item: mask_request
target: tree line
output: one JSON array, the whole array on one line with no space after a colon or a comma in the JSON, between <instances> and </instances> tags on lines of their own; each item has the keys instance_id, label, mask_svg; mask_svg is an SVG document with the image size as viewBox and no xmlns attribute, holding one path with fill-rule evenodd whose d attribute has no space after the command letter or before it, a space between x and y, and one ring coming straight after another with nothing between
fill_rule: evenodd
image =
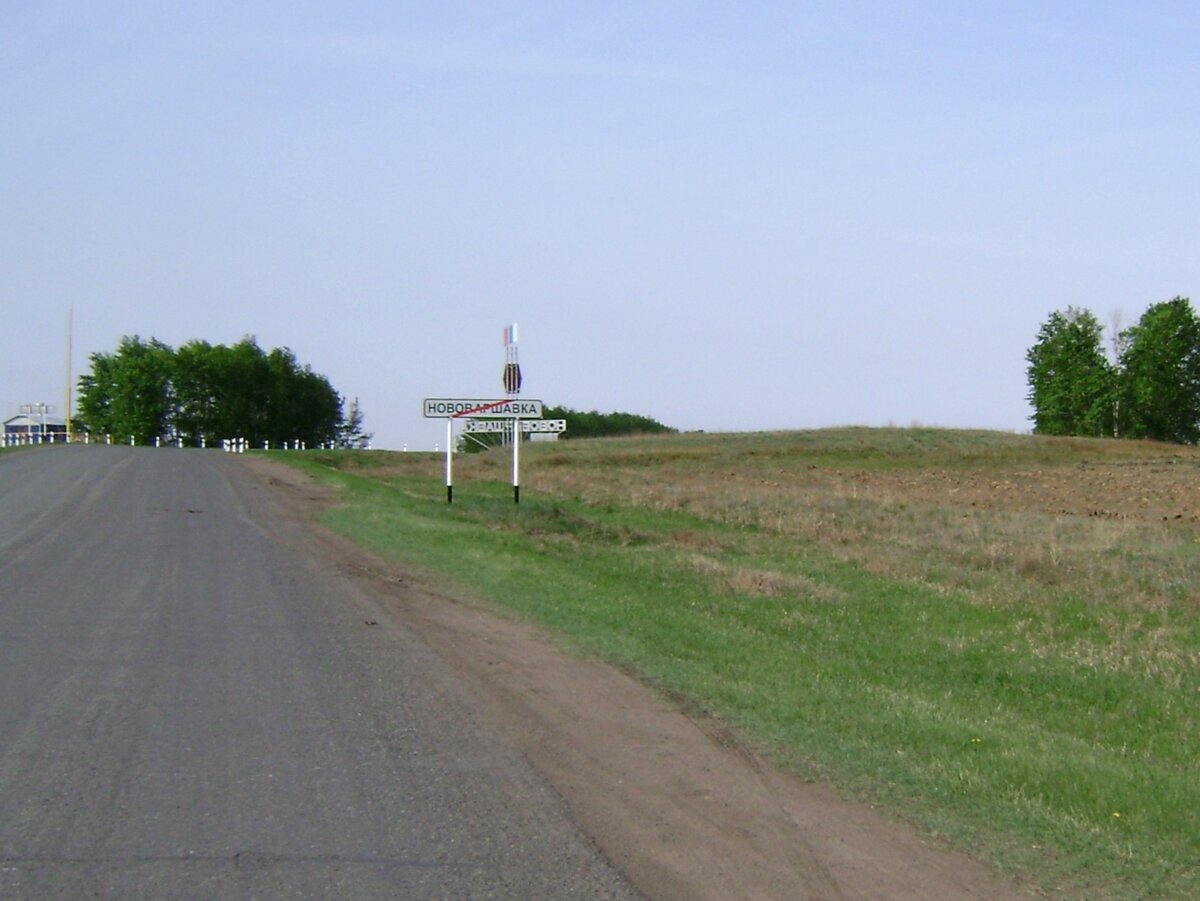
<instances>
[{"instance_id":1,"label":"tree line","mask_svg":"<svg viewBox=\"0 0 1200 901\"><path fill-rule=\"evenodd\" d=\"M113 353L99 352L90 355L91 371L80 378L77 427L97 434L110 434L122 441L127 435L144 444L162 438L192 446L215 445L225 438L244 438L254 445L301 441L311 447L333 443L342 446L365 446L371 436L362 431L362 415L355 400L345 413L343 400L325 377L300 364L287 347L264 351L251 336L229 347L194 339L175 349L155 339L125 336Z\"/></svg>"},{"instance_id":2,"label":"tree line","mask_svg":"<svg viewBox=\"0 0 1200 901\"><path fill-rule=\"evenodd\" d=\"M567 431L560 437L564 439L623 436L640 434L669 433L677 431L650 417L626 412L601 413L597 411L583 412L564 406L544 407L543 417L547 419L566 419L568 424Z\"/></svg>"},{"instance_id":3,"label":"tree line","mask_svg":"<svg viewBox=\"0 0 1200 901\"><path fill-rule=\"evenodd\" d=\"M1195 445L1200 438L1200 321L1187 298L1178 297L1150 306L1135 325L1119 331L1114 323L1110 352L1105 351L1102 325L1091 311L1074 307L1052 313L1039 331L1036 343L1027 351L1029 395L1036 434L1139 438Z\"/></svg>"}]
</instances>

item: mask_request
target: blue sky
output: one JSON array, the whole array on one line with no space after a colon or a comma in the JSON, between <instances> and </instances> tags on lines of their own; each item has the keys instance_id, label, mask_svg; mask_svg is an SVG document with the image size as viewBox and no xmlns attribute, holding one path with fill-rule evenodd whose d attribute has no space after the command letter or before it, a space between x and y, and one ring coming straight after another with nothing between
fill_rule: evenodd
<instances>
[{"instance_id":1,"label":"blue sky","mask_svg":"<svg viewBox=\"0 0 1200 901\"><path fill-rule=\"evenodd\" d=\"M525 395L576 408L640 412L682 429L759 430L854 424L1028 429L1024 355L1049 312L1076 304L1132 324L1148 304L1181 295L1200 301L1200 8L1191 3L688 3L23 2L7 0L0 24L0 280L8 338L0 363L0 415L34 401L64 404L67 310L74 305L74 374L123 335L231 343L250 333L266 348L285 345L362 406L378 447L425 449L444 439L444 425L421 417L422 397L501 395L502 327L518 321Z\"/></svg>"}]
</instances>

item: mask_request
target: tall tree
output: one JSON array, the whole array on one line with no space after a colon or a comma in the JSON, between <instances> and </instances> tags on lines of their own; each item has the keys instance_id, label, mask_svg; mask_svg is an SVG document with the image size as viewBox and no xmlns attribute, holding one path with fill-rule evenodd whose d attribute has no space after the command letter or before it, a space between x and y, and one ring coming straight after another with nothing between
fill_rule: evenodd
<instances>
[{"instance_id":1,"label":"tall tree","mask_svg":"<svg viewBox=\"0 0 1200 901\"><path fill-rule=\"evenodd\" d=\"M215 444L219 441L220 385L217 379L217 359L220 351L205 341L192 340L175 350L172 385L174 406L173 419L177 434L188 444L198 445L203 440Z\"/></svg>"},{"instance_id":2,"label":"tall tree","mask_svg":"<svg viewBox=\"0 0 1200 901\"><path fill-rule=\"evenodd\" d=\"M1055 311L1042 326L1036 344L1027 352L1029 393L1028 398L1034 409L1034 431L1040 434L1102 436L1112 434L1115 390L1115 370L1103 351L1102 339L1103 327L1090 311L1070 307L1064 312Z\"/></svg>"},{"instance_id":3,"label":"tall tree","mask_svg":"<svg viewBox=\"0 0 1200 901\"><path fill-rule=\"evenodd\" d=\"M131 436L139 443L149 443L168 432L168 422L171 409L172 348L154 339L146 343L137 335L123 337L113 354L97 353L91 354L92 372L81 377L79 384L79 419L93 432L113 435L115 440L122 441Z\"/></svg>"},{"instance_id":4,"label":"tall tree","mask_svg":"<svg viewBox=\"0 0 1200 901\"><path fill-rule=\"evenodd\" d=\"M341 397L324 377L299 364L290 350L284 348L265 353L251 336L230 347L190 340L177 351L155 340L147 343L136 337L123 339L115 354L92 354L92 372L80 378L80 420L91 431L133 436L141 443L152 442L156 436L177 437L188 444L216 443L225 438L245 438L255 445L267 440L277 447L285 441L301 441L312 447L335 440L342 417Z\"/></svg>"},{"instance_id":5,"label":"tall tree","mask_svg":"<svg viewBox=\"0 0 1200 901\"><path fill-rule=\"evenodd\" d=\"M337 442L338 447L352 449L365 449L369 447L372 434L364 431L363 426L364 417L357 396L350 403L346 410L342 420L338 427Z\"/></svg>"},{"instance_id":6,"label":"tall tree","mask_svg":"<svg viewBox=\"0 0 1200 901\"><path fill-rule=\"evenodd\" d=\"M1129 437L1195 444L1200 437L1200 321L1187 298L1177 298L1150 306L1136 324L1121 335L1121 382L1123 418L1127 421L1123 433Z\"/></svg>"}]
</instances>

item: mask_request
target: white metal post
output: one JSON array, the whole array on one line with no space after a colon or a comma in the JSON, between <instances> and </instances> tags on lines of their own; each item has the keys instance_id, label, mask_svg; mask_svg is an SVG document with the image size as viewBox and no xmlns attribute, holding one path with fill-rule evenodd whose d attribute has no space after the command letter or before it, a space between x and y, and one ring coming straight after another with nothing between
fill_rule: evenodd
<instances>
[{"instance_id":1,"label":"white metal post","mask_svg":"<svg viewBox=\"0 0 1200 901\"><path fill-rule=\"evenodd\" d=\"M519 504L519 494L520 490L519 475L519 449L521 441L520 419L513 419L513 478L514 502Z\"/></svg>"},{"instance_id":2,"label":"white metal post","mask_svg":"<svg viewBox=\"0 0 1200 901\"><path fill-rule=\"evenodd\" d=\"M452 469L453 451L453 417L447 417L446 458L446 477L447 499L448 504L452 503L453 495Z\"/></svg>"},{"instance_id":3,"label":"white metal post","mask_svg":"<svg viewBox=\"0 0 1200 901\"><path fill-rule=\"evenodd\" d=\"M521 378L518 355L518 326L514 322L505 332L505 367L503 381L507 396L511 401L519 396L521 385ZM515 413L512 423L511 439L513 446L513 480L514 502L519 504L519 448L521 440L521 434L519 413Z\"/></svg>"}]
</instances>

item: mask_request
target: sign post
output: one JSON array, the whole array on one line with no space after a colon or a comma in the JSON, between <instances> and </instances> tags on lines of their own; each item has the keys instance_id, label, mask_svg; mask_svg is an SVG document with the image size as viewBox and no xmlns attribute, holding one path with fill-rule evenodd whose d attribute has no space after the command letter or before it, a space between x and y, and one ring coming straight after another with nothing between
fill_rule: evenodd
<instances>
[{"instance_id":1,"label":"sign post","mask_svg":"<svg viewBox=\"0 0 1200 901\"><path fill-rule=\"evenodd\" d=\"M447 500L448 504L452 503L453 497L452 465L453 455L453 418L447 418L446 457L446 478Z\"/></svg>"},{"instance_id":2,"label":"sign post","mask_svg":"<svg viewBox=\"0 0 1200 901\"><path fill-rule=\"evenodd\" d=\"M520 444L524 434L532 432L561 432L566 430L566 420L542 420L543 405L540 400L519 400L522 376L518 360L518 328L516 323L504 328L505 362L501 380L507 396L499 400L471 398L426 398L423 402L423 413L426 418L445 418L447 422L446 471L447 503L453 503L452 469L453 465L453 424L456 419L466 419L465 433L490 432L510 437L513 449L512 479L514 503L520 503L520 476L519 472Z\"/></svg>"},{"instance_id":3,"label":"sign post","mask_svg":"<svg viewBox=\"0 0 1200 901\"><path fill-rule=\"evenodd\" d=\"M423 415L427 418L443 418L447 420L446 472L447 502L452 504L453 494L452 469L453 465L453 422L459 419L465 420L469 426L484 426L494 423L504 430L511 422L520 424L521 431L529 431L534 421L540 421L544 407L542 400L517 400L512 398L494 399L466 398L425 398L422 403ZM471 428L472 431L491 431L491 428ZM514 480L516 472L514 461ZM513 433L519 434L514 428Z\"/></svg>"},{"instance_id":4,"label":"sign post","mask_svg":"<svg viewBox=\"0 0 1200 901\"><path fill-rule=\"evenodd\" d=\"M506 361L502 377L502 383L509 397L515 399L519 394L522 380L518 359L518 325L514 323L504 331ZM521 440L521 434L518 418L513 418L512 423L513 469L512 479L514 498L514 503L519 503L520 486L519 481L519 451Z\"/></svg>"}]
</instances>

